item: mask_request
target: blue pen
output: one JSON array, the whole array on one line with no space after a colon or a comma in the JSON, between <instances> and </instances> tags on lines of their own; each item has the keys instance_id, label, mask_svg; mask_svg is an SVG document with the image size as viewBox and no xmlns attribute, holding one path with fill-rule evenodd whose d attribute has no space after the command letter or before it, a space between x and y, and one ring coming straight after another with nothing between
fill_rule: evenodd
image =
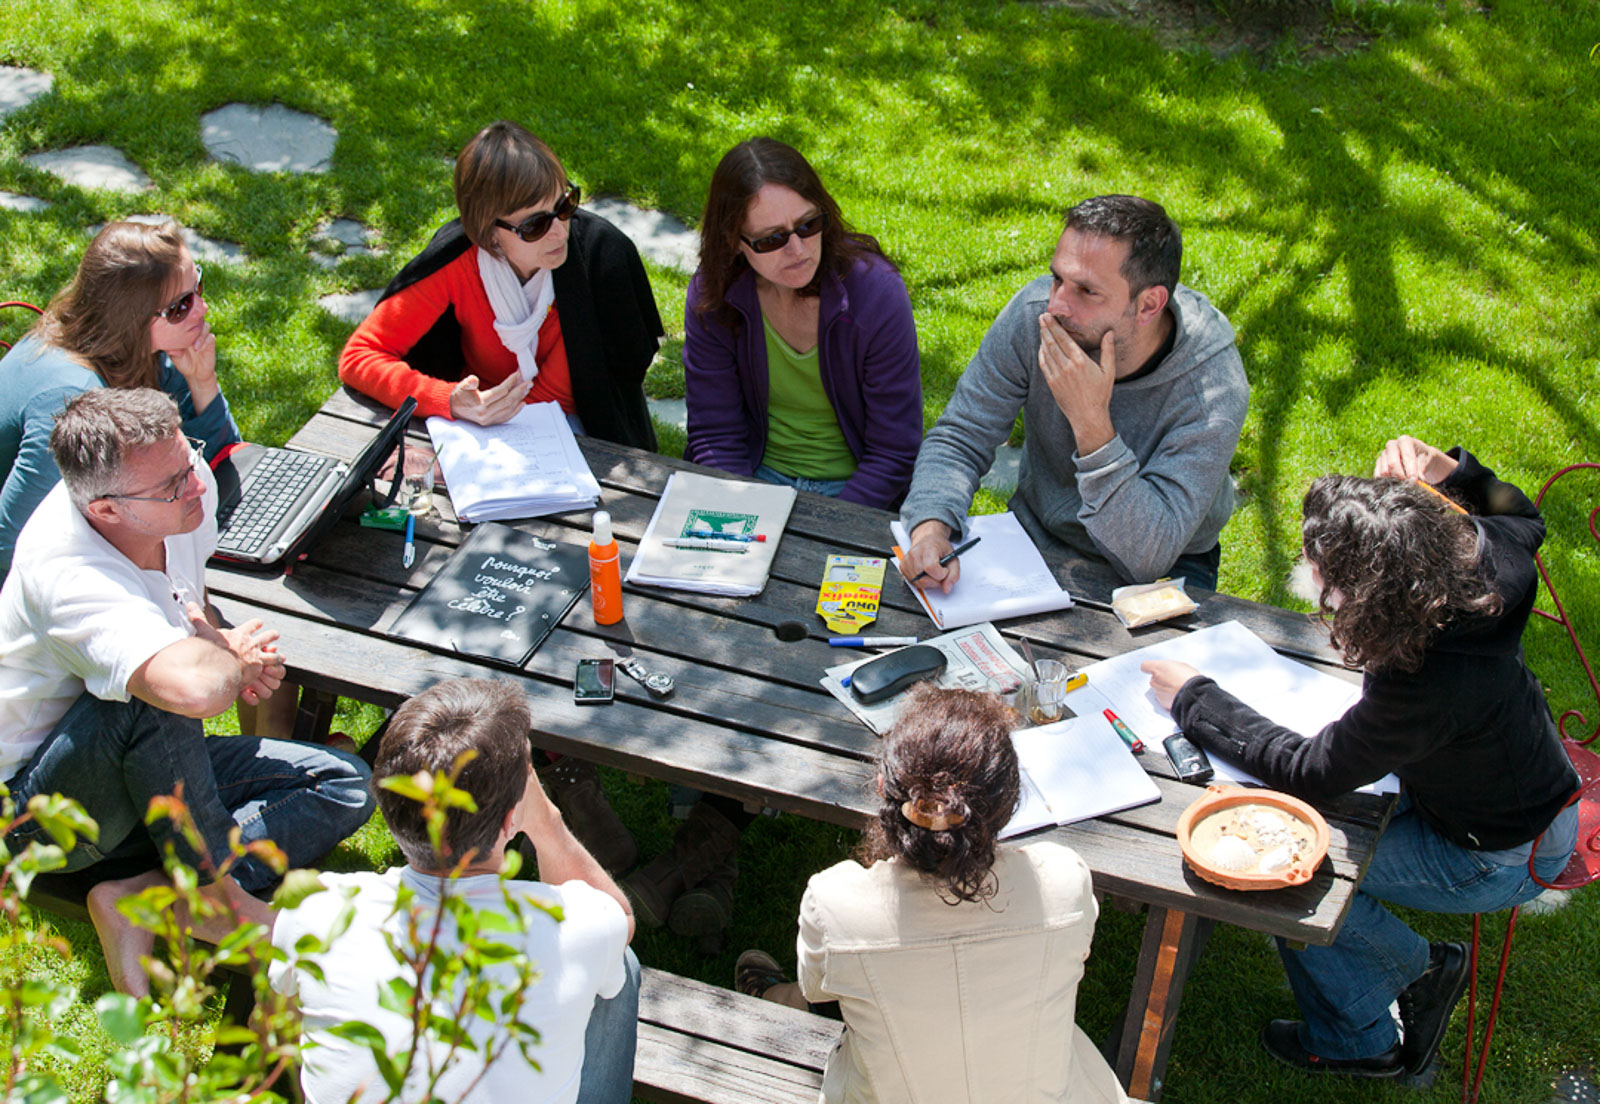
<instances>
[{"instance_id":1,"label":"blue pen","mask_svg":"<svg viewBox=\"0 0 1600 1104\"><path fill-rule=\"evenodd\" d=\"M415 515L408 514L405 532L405 543L403 557L403 567L408 568L413 565L415 556L414 532L415 526Z\"/></svg>"},{"instance_id":2,"label":"blue pen","mask_svg":"<svg viewBox=\"0 0 1600 1104\"><path fill-rule=\"evenodd\" d=\"M916 644L920 641L914 636L861 636L831 637L828 641L829 645L835 647L896 647Z\"/></svg>"},{"instance_id":3,"label":"blue pen","mask_svg":"<svg viewBox=\"0 0 1600 1104\"><path fill-rule=\"evenodd\" d=\"M757 534L751 535L695 530L683 534L684 538L715 539L743 542L765 542L768 537L764 534Z\"/></svg>"}]
</instances>

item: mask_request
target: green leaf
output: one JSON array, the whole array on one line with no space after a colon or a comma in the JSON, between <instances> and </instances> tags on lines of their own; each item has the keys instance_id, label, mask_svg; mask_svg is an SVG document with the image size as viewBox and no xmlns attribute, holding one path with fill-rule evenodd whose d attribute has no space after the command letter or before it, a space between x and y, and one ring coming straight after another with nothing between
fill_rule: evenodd
<instances>
[{"instance_id":1,"label":"green leaf","mask_svg":"<svg viewBox=\"0 0 1600 1104\"><path fill-rule=\"evenodd\" d=\"M272 904L276 909L295 909L310 896L326 890L326 886L321 882L317 870L297 869L288 872L273 897Z\"/></svg>"},{"instance_id":2,"label":"green leaf","mask_svg":"<svg viewBox=\"0 0 1600 1104\"><path fill-rule=\"evenodd\" d=\"M131 1045L144 1037L146 1024L145 1015L147 1009L140 1000L128 995L119 993L106 993L96 1002L95 1010L102 1027L114 1041L125 1046Z\"/></svg>"},{"instance_id":3,"label":"green leaf","mask_svg":"<svg viewBox=\"0 0 1600 1104\"><path fill-rule=\"evenodd\" d=\"M355 1045L370 1048L382 1048L386 1046L386 1039L379 1029L363 1021L349 1021L329 1028L328 1033Z\"/></svg>"}]
</instances>

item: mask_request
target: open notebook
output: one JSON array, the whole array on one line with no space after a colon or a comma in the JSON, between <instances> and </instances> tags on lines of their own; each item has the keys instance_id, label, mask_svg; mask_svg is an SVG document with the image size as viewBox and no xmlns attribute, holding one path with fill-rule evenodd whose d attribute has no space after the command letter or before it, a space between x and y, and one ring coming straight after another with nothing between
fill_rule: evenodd
<instances>
[{"instance_id":1,"label":"open notebook","mask_svg":"<svg viewBox=\"0 0 1600 1104\"><path fill-rule=\"evenodd\" d=\"M968 517L964 539L981 538L977 545L960 556L960 578L950 593L913 586L912 591L936 625L942 630L1069 608L1074 604L1069 593L1062 588L1014 514L1008 513ZM909 547L909 536L899 519L890 524L896 546L896 566L901 567L901 551Z\"/></svg>"},{"instance_id":2,"label":"open notebook","mask_svg":"<svg viewBox=\"0 0 1600 1104\"><path fill-rule=\"evenodd\" d=\"M1018 809L1000 835L1003 839L1041 828L1072 823L1159 801L1160 789L1100 712L1084 704L1085 689L1070 694L1067 701L1079 716L1039 727L1019 729L1011 736L1021 764L1022 792Z\"/></svg>"}]
</instances>

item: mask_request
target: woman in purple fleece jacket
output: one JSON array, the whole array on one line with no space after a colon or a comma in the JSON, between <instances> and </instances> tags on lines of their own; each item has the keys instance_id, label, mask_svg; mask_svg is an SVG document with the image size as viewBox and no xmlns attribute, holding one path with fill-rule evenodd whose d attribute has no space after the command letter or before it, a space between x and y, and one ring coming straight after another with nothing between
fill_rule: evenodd
<instances>
[{"instance_id":1,"label":"woman in purple fleece jacket","mask_svg":"<svg viewBox=\"0 0 1600 1104\"><path fill-rule=\"evenodd\" d=\"M771 138L753 138L728 151L713 174L702 226L701 265L689 287L683 352L688 418L687 460L887 509L898 506L908 487L923 429L920 365L910 302L903 280L873 237L852 231L810 164L796 150Z\"/></svg>"}]
</instances>

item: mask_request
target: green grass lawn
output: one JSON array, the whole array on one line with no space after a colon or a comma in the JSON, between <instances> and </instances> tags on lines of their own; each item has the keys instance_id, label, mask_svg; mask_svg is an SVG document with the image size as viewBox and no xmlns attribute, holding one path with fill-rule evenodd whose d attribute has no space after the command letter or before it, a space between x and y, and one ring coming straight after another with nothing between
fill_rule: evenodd
<instances>
[{"instance_id":1,"label":"green grass lawn","mask_svg":"<svg viewBox=\"0 0 1600 1104\"><path fill-rule=\"evenodd\" d=\"M0 212L0 297L44 301L71 276L91 224L132 212L165 211L206 235L242 243L250 264L206 267L225 387L249 438L282 441L332 392L336 355L350 329L315 305L319 294L381 285L451 212L449 159L477 127L500 116L519 120L550 141L586 194L613 194L696 221L713 164L734 141L764 132L794 143L814 161L855 225L878 236L903 268L915 307L931 424L990 321L1020 284L1043 271L1068 204L1091 193L1134 192L1162 200L1186 233L1185 277L1232 318L1254 393L1235 467L1244 502L1224 535L1223 590L1287 603L1281 582L1298 547L1298 499L1311 477L1332 470L1365 472L1385 438L1405 430L1442 445L1462 443L1530 491L1559 464L1600 457L1600 281L1597 251L1600 8L1586 0L1346 4L1375 36L1366 49L1312 61L1287 40L1265 57L1165 50L1146 34L1043 3L953 0L869 4L656 0L634 3L399 0L261 0L246 5L147 0L6 0L0 61L53 72L54 93L0 123L0 188L50 199L46 213ZM1294 1011L1272 948L1256 935L1223 927L1194 975L1176 1035L1167 1101L1401 1100L1402 1089L1312 1082L1275 1069L1254 1041L1260 1020ZM1555 915L1524 921L1485 1099L1540 1102L1554 1072L1600 1053L1600 890ZM793 917L805 876L851 845L838 831L785 818L758 823L744 845L739 921L722 956L705 960L670 935L640 938L644 961L726 984L739 948L758 944L792 959ZM340 133L331 171L317 176L263 175L209 161L199 138L199 116L231 101L280 103L326 117ZM156 189L138 198L76 191L23 164L23 154L91 142L115 145L150 173ZM1107 909L1082 997L1081 1020L1097 1036L1113 1021L1137 952L1138 918ZM1591 627L1600 622L1600 555L1577 539L1600 485L1549 509L1568 598ZM306 257L316 224L344 214L377 228L389 253L324 271ZM670 339L648 385L655 395L682 394L678 351L686 275L651 268ZM1582 704L1587 685L1553 631L1530 630L1529 656L1562 708ZM669 837L658 790L613 778L612 792L650 849ZM389 843L375 826L335 857L344 865L387 861ZM90 933L74 932L86 1003L105 985ZM1416 926L1434 938L1461 938L1464 919L1426 916ZM98 1086L92 1057L74 1075L81 1100ZM357 731L377 723L371 710L344 718ZM1459 1058L1463 1015L1444 1049ZM1448 1074L1426 1099L1452 1098Z\"/></svg>"}]
</instances>

